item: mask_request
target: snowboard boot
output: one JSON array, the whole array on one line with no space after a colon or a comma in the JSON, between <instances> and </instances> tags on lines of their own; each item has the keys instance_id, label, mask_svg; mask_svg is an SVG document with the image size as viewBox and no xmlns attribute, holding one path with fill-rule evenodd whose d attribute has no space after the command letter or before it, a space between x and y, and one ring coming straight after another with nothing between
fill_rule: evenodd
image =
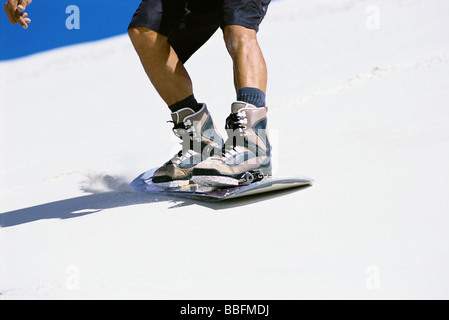
<instances>
[{"instance_id":1,"label":"snowboard boot","mask_svg":"<svg viewBox=\"0 0 449 320\"><path fill-rule=\"evenodd\" d=\"M168 188L174 188L190 184L193 168L204 160L211 156L222 152L223 144L223 139L216 129L209 112L204 104L200 111L196 112L189 108L184 108L171 114L174 125L173 131L181 140L182 149L171 159L158 169L155 172L152 179L153 183L161 187Z\"/></svg>"},{"instance_id":2,"label":"snowboard boot","mask_svg":"<svg viewBox=\"0 0 449 320\"><path fill-rule=\"evenodd\" d=\"M192 180L196 183L204 186L225 187L249 184L272 175L271 156L271 147L268 139L266 130L267 126L267 107L258 108L253 105L243 102L236 102L232 104L232 110L231 114L226 121L226 128L228 133L228 137L221 155L216 155L207 159L203 162L194 168Z\"/></svg>"}]
</instances>

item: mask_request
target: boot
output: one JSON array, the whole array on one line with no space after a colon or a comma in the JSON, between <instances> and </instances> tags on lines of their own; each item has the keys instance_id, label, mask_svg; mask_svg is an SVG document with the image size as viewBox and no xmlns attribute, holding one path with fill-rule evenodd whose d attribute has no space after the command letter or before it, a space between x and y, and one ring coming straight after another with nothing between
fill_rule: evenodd
<instances>
[{"instance_id":1,"label":"boot","mask_svg":"<svg viewBox=\"0 0 449 320\"><path fill-rule=\"evenodd\" d=\"M250 183L272 175L271 156L271 147L267 135L267 107L262 108L258 108L253 105L243 102L236 102L232 104L231 114L226 121L226 128L228 133L228 137L221 155L217 155L209 158L194 168L192 180L196 183L200 185L219 187L227 187Z\"/></svg>"},{"instance_id":2,"label":"boot","mask_svg":"<svg viewBox=\"0 0 449 320\"><path fill-rule=\"evenodd\" d=\"M194 167L209 157L222 152L223 144L223 139L216 129L205 103L201 110L195 113L191 108L185 108L171 114L174 125L173 131L181 140L182 149L178 153L155 172L152 179L153 183L161 187L170 188L174 188L189 184Z\"/></svg>"}]
</instances>

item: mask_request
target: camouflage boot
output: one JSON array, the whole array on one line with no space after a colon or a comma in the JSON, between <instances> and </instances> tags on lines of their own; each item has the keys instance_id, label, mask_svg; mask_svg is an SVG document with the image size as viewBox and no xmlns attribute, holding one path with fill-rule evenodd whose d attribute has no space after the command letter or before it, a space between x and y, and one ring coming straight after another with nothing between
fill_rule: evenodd
<instances>
[{"instance_id":1,"label":"camouflage boot","mask_svg":"<svg viewBox=\"0 0 449 320\"><path fill-rule=\"evenodd\" d=\"M226 127L228 134L228 138L225 144L222 154L210 157L194 168L192 180L198 184L207 186L224 187L235 186L243 184L247 184L271 175L272 173L271 158L271 147L267 135L267 107L258 108L253 105L243 102L236 102L232 104L232 111L226 122Z\"/></svg>"},{"instance_id":2,"label":"camouflage boot","mask_svg":"<svg viewBox=\"0 0 449 320\"><path fill-rule=\"evenodd\" d=\"M221 153L223 146L223 139L216 129L214 124L205 104L204 104L200 111L196 112L189 108L185 108L171 114L174 125L173 131L181 140L182 149L171 159L167 162L154 173L152 180L156 185L167 188L174 188L189 184L192 176L192 170L200 163L209 157L217 153Z\"/></svg>"}]
</instances>

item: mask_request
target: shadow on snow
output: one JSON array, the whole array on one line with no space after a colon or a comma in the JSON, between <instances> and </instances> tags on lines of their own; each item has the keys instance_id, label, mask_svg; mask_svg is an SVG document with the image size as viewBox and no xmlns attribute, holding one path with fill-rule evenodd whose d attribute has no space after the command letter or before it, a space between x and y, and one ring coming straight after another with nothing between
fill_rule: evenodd
<instances>
[{"instance_id":1,"label":"shadow on snow","mask_svg":"<svg viewBox=\"0 0 449 320\"><path fill-rule=\"evenodd\" d=\"M167 209L172 209L197 205L209 208L217 211L232 208L250 205L257 202L264 201L290 194L299 190L307 188L308 186L285 190L275 191L269 193L250 196L218 202L199 201L158 194L151 194L140 192L119 192L115 191L107 192L102 192L44 204L2 213L0 215L0 226L4 228L20 225L31 222L48 219L70 219L100 212L107 209L125 207L136 205L149 204L157 202L166 202L174 204ZM151 212L151 206L148 206L148 212Z\"/></svg>"}]
</instances>

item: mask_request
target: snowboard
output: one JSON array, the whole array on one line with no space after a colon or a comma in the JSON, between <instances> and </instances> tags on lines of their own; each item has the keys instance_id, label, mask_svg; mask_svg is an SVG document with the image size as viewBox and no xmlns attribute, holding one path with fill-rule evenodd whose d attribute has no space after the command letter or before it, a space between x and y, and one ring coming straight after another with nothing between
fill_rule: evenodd
<instances>
[{"instance_id":1,"label":"snowboard","mask_svg":"<svg viewBox=\"0 0 449 320\"><path fill-rule=\"evenodd\" d=\"M148 171L138 176L130 185L133 190L153 194L169 195L196 200L213 201L220 201L276 191L304 187L311 186L315 180L302 176L276 177L265 177L251 183L244 185L220 188L216 187L198 185L194 183L174 188L163 188L158 186L152 182L152 177L157 168Z\"/></svg>"}]
</instances>

